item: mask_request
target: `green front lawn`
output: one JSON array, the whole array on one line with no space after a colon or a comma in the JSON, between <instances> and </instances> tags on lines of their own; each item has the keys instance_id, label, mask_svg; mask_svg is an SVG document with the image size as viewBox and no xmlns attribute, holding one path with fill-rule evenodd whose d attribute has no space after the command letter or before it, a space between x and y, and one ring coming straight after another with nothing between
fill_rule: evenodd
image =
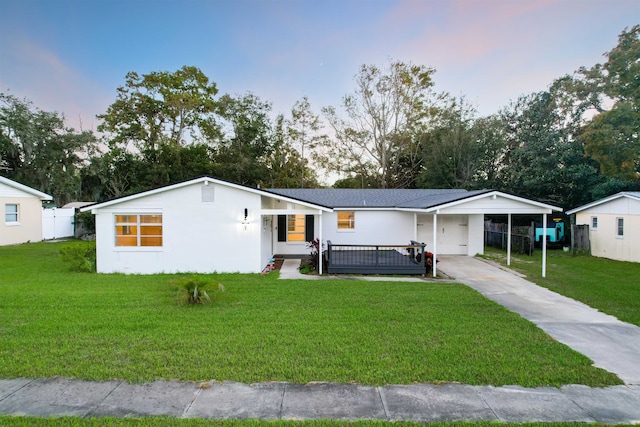
<instances>
[{"instance_id":1,"label":"green front lawn","mask_svg":"<svg viewBox=\"0 0 640 427\"><path fill-rule=\"evenodd\" d=\"M199 381L215 379L244 382L283 381L306 383L311 381L352 382L372 385L423 382L455 381L472 384L540 386L572 383L603 386L622 383L614 375L591 366L591 360L552 339L532 324L462 285L442 283L402 283L347 280L293 281L277 279L277 275L209 275L227 288L218 303L206 306L180 306L176 301L172 275L109 275L69 272L59 258L60 243L38 243L0 248L0 378L63 376L94 380L123 379L130 382L145 382L162 378Z\"/></svg>"},{"instance_id":2,"label":"green front lawn","mask_svg":"<svg viewBox=\"0 0 640 427\"><path fill-rule=\"evenodd\" d=\"M536 250L533 256L512 254L512 268L523 273L532 281L539 285L566 296L580 301L605 313L615 316L620 320L640 326L640 263L623 262L583 255L574 256L569 252L554 250L547 251L547 271L546 278L541 278L541 250ZM506 266L506 252L491 248L485 248L485 257L499 262Z\"/></svg>"}]
</instances>

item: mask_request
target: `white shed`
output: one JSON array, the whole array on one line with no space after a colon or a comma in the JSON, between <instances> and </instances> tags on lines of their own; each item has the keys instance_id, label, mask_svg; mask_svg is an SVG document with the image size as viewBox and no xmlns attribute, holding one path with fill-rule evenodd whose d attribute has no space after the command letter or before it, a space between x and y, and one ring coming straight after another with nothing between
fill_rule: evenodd
<instances>
[{"instance_id":1,"label":"white shed","mask_svg":"<svg viewBox=\"0 0 640 427\"><path fill-rule=\"evenodd\" d=\"M624 261L640 262L640 192L621 192L580 207L567 211L567 214L575 214L576 218L575 223L579 225L588 225L591 253L595 256Z\"/></svg>"}]
</instances>

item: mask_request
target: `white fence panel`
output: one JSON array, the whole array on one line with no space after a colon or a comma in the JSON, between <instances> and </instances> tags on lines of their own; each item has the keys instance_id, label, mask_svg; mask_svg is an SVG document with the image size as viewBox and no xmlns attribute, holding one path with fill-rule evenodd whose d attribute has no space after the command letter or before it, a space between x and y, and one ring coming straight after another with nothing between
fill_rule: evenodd
<instances>
[{"instance_id":1,"label":"white fence panel","mask_svg":"<svg viewBox=\"0 0 640 427\"><path fill-rule=\"evenodd\" d=\"M43 239L45 240L68 237L74 236L74 220L75 208L47 208L43 210Z\"/></svg>"}]
</instances>

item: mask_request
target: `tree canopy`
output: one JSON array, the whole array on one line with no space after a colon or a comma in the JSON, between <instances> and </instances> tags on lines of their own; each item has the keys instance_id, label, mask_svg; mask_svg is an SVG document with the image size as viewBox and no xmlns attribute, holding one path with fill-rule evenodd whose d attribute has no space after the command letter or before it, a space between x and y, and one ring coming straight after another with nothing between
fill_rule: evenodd
<instances>
[{"instance_id":1,"label":"tree canopy","mask_svg":"<svg viewBox=\"0 0 640 427\"><path fill-rule=\"evenodd\" d=\"M420 166L421 157L420 146L417 136L423 130L435 104L436 96L432 91L434 69L399 61L391 61L383 68L373 65L363 65L355 78L356 88L354 93L344 96L341 104L347 118L340 115L335 107L324 107L323 112L336 136L324 146L325 151L316 158L326 169L336 172L363 176L380 188L399 188L413 186Z\"/></svg>"},{"instance_id":2,"label":"tree canopy","mask_svg":"<svg viewBox=\"0 0 640 427\"><path fill-rule=\"evenodd\" d=\"M319 116L306 96L295 102L287 115L272 111L272 104L251 93L219 95L217 85L195 66L185 66L175 71L157 71L146 74L128 72L111 105L100 116L99 135L66 127L62 113L43 111L9 94L0 93L0 174L53 195L58 206L72 200L99 201L206 175L251 186L284 187L316 187L323 184L320 172L337 178L335 188L494 188L570 208L622 190L640 190L640 24L621 32L617 45L604 55L603 63L583 67L550 83L545 91L521 95L490 117L478 117L476 108L462 96L457 98L435 91L434 68L390 59L385 65L362 65L354 77L354 91L344 96L338 106L323 107Z\"/></svg>"}]
</instances>

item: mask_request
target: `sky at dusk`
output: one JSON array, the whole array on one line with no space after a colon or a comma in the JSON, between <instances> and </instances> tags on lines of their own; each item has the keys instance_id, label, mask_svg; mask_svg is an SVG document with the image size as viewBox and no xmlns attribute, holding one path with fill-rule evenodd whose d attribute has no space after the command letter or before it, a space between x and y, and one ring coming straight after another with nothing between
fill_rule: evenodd
<instances>
[{"instance_id":1,"label":"sky at dusk","mask_svg":"<svg viewBox=\"0 0 640 427\"><path fill-rule=\"evenodd\" d=\"M288 113L295 102L306 95L317 114L323 106L338 106L343 96L354 91L354 76L362 64L384 65L391 59L436 68L434 89L468 97L482 115L493 114L520 95L545 89L554 79L577 69L604 61L603 53L613 48L622 29L640 23L640 0L307 0L0 0L0 90L32 101L40 110L64 112L70 126L96 130L97 118L115 100L117 87L123 85L126 72L175 71L185 65L197 66L216 84L221 94L239 95L250 92L273 104L274 112Z\"/></svg>"}]
</instances>

